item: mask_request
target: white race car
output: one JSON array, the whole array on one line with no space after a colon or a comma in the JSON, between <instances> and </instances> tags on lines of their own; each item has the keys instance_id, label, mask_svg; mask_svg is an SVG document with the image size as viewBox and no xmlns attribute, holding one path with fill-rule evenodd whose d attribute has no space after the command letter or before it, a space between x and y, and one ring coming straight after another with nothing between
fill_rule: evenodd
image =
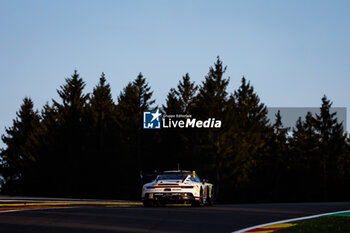
<instances>
[{"instance_id":1,"label":"white race car","mask_svg":"<svg viewBox=\"0 0 350 233\"><path fill-rule=\"evenodd\" d=\"M156 179L153 181L144 185L142 191L142 200L145 207L156 206L161 206L166 204L181 203L186 204L190 204L194 206L211 205L213 204L214 198L213 185L205 181L201 181L194 171L193 172L180 170L174 171L166 171L158 175Z\"/></svg>"}]
</instances>

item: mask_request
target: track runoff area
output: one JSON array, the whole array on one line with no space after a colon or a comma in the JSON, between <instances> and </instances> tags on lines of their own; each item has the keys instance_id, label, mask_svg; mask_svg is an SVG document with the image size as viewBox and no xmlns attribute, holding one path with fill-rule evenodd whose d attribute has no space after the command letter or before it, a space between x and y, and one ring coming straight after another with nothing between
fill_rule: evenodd
<instances>
[{"instance_id":1,"label":"track runoff area","mask_svg":"<svg viewBox=\"0 0 350 233\"><path fill-rule=\"evenodd\" d=\"M340 211L314 215L304 217L294 218L262 224L245 228L237 231L233 231L233 233L241 233L256 232L260 233L281 232L291 233L298 232L350 232L350 210ZM142 202L124 201L105 201L85 199L65 199L35 198L25 198L0 196L0 218L2 213L16 212L21 211L36 210L63 209L67 208L102 207L110 207L114 208L127 207L143 207ZM237 209L245 211L244 208L248 210L254 206L251 204L249 205L234 205L233 209ZM196 208L196 211L202 212L204 209L204 213L212 208ZM216 208L225 210L226 206L217 205ZM187 208L188 210L195 211L191 208ZM152 208L154 212L158 208ZM217 232L231 232L229 231L219 231ZM171 232L177 232L175 229ZM266 206L261 209L265 210ZM186 207L182 208L182 209L186 210ZM237 224L235 228L237 229Z\"/></svg>"},{"instance_id":2,"label":"track runoff area","mask_svg":"<svg viewBox=\"0 0 350 233\"><path fill-rule=\"evenodd\" d=\"M320 233L343 232L350 232L350 209L345 211L341 211L322 214L309 216L278 221L250 227L236 231L231 233L247 233L254 232L259 233L284 232L289 233L316 232Z\"/></svg>"}]
</instances>

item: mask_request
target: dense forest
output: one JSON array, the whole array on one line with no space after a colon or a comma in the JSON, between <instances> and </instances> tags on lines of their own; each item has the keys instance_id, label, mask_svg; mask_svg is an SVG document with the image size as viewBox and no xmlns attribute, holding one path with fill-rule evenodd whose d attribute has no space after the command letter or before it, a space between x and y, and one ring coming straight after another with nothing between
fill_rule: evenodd
<instances>
[{"instance_id":1,"label":"dense forest","mask_svg":"<svg viewBox=\"0 0 350 233\"><path fill-rule=\"evenodd\" d=\"M58 90L59 99L50 101L39 111L34 109L33 101L26 96L12 124L1 138L6 146L0 150L1 193L12 195L128 199L140 199L140 192L144 175L152 172L177 168L178 163L184 169L197 171L199 175L214 183L217 202L236 202L329 201L350 200L350 139L343 128L335 113L330 113L331 102L325 95L320 101L320 113L315 115L309 113L303 118L299 118L292 130L282 126L281 114L277 113L274 123L267 120L267 108L260 100L251 83L243 77L240 85L236 90L228 91L229 78L225 76L226 69L219 56L202 82L198 85L191 81L189 74L185 74L180 80L177 86L169 90L164 106L156 106L152 95L153 91L146 79L141 73L121 91L116 101L112 99L111 89L103 72L92 92L87 94L84 90L85 83L76 70ZM142 115L144 111L158 109L165 114L189 114L196 118L205 120L211 117L222 120L221 128L198 128L147 130L142 127Z\"/></svg>"}]
</instances>

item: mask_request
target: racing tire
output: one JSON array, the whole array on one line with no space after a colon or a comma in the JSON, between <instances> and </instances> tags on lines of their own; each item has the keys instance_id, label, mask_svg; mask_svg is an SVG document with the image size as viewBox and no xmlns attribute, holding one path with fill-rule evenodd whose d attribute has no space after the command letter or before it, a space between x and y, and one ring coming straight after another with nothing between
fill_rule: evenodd
<instances>
[{"instance_id":1,"label":"racing tire","mask_svg":"<svg viewBox=\"0 0 350 233\"><path fill-rule=\"evenodd\" d=\"M154 202L150 200L145 200L147 201L143 201L144 208L145 207L154 207L155 205L155 203Z\"/></svg>"},{"instance_id":2,"label":"racing tire","mask_svg":"<svg viewBox=\"0 0 350 233\"><path fill-rule=\"evenodd\" d=\"M200 201L199 202L193 201L195 202L191 205L197 207L202 207L204 204L203 191L201 187L200 194Z\"/></svg>"},{"instance_id":3,"label":"racing tire","mask_svg":"<svg viewBox=\"0 0 350 233\"><path fill-rule=\"evenodd\" d=\"M213 206L214 202L214 196L211 196L211 198L208 190L207 193L206 204L209 206ZM212 192L213 194L213 189Z\"/></svg>"},{"instance_id":4,"label":"racing tire","mask_svg":"<svg viewBox=\"0 0 350 233\"><path fill-rule=\"evenodd\" d=\"M155 205L157 207L163 207L167 204L165 202L157 201Z\"/></svg>"}]
</instances>

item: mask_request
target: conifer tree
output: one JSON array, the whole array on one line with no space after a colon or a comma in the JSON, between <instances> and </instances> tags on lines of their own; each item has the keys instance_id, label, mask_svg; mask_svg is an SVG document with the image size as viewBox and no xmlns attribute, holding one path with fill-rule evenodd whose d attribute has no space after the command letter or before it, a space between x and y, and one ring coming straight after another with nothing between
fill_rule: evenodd
<instances>
[{"instance_id":1,"label":"conifer tree","mask_svg":"<svg viewBox=\"0 0 350 233\"><path fill-rule=\"evenodd\" d=\"M84 94L83 90L86 84L85 83L76 70L74 70L74 74L69 78L65 79L66 83L67 84L60 86L60 90L56 90L60 98L61 98L62 104L58 103L57 101L53 100L55 106L59 111L60 114L62 114L69 119L76 123L81 120L82 113L85 106L86 106L87 102L89 96Z\"/></svg>"},{"instance_id":2,"label":"conifer tree","mask_svg":"<svg viewBox=\"0 0 350 233\"><path fill-rule=\"evenodd\" d=\"M140 106L137 104L139 101L136 88L131 84L133 83L128 83L128 84L123 90L118 97L118 102L117 106L118 110L118 120L120 121L123 126L124 130L132 130L136 131L139 126L134 122L137 122L139 119ZM124 135L128 138L132 136L133 135Z\"/></svg>"},{"instance_id":3,"label":"conifer tree","mask_svg":"<svg viewBox=\"0 0 350 233\"><path fill-rule=\"evenodd\" d=\"M106 81L105 74L102 73L98 83L93 89L92 95L91 95L88 108L88 116L91 123L89 127L90 130L89 135L89 148L91 148L88 153L88 160L87 164L90 171L94 170L95 172L88 172L90 182L96 186L95 190L96 195L110 197L106 194L113 195L115 186L108 185L119 175L117 171L118 171L120 152L119 154L120 138L119 126L117 123L117 119L116 106L113 102L110 85Z\"/></svg>"},{"instance_id":4,"label":"conifer tree","mask_svg":"<svg viewBox=\"0 0 350 233\"><path fill-rule=\"evenodd\" d=\"M143 129L143 111L155 111L153 93L144 76L140 72L137 78L128 84L119 95L117 105L113 101L110 87L103 72L91 94L84 94L85 83L76 70L57 91L59 99L45 105L41 111L41 115L33 109L33 101L26 97L17 113L12 125L1 138L7 147L0 149L0 161L1 193L6 194L52 196L67 196L130 199L138 199L142 184L139 175L141 171L172 169L180 162L180 169L193 169L213 181L218 201L295 201L346 200L350 194L348 190L350 183L350 139L339 122L335 113L331 112L332 102L323 96L319 115L314 116L310 113L296 122L292 136L288 136L288 129L283 126L280 112L277 113L275 122L270 124L266 117L267 111L266 107L260 100L252 85L243 77L240 87L229 96L227 90L229 78L225 78L226 68L218 56L216 61L209 71L199 88L191 81L188 73L181 79L176 87L170 89L162 111L167 114L188 114L199 120L214 118L222 121L221 128L149 130ZM117 179L119 185L109 185Z\"/></svg>"},{"instance_id":5,"label":"conifer tree","mask_svg":"<svg viewBox=\"0 0 350 233\"><path fill-rule=\"evenodd\" d=\"M141 183L139 175L142 170L147 169L152 160L157 161L157 158L151 157L155 153L151 153L152 149L148 146L153 144L154 136L154 132L144 132L142 121L144 111L149 111L154 109L152 105L156 102L152 98L152 91L142 74L140 73L134 81L128 84L120 94L118 98L117 111L118 121L121 126L121 138L123 145L123 153L128 156L126 157L123 162L130 169L124 173L129 175L124 179L129 183L125 185L125 190L128 190L128 196L134 199L138 197L137 196Z\"/></svg>"},{"instance_id":6,"label":"conifer tree","mask_svg":"<svg viewBox=\"0 0 350 233\"><path fill-rule=\"evenodd\" d=\"M153 91L149 91L152 89L146 81L146 78L143 77L142 73L139 73L139 74L135 80L133 81L133 85L136 90L137 96L137 103L136 103L141 113L141 116L143 111L151 110L152 106L155 102L155 100L152 100Z\"/></svg>"},{"instance_id":7,"label":"conifer tree","mask_svg":"<svg viewBox=\"0 0 350 233\"><path fill-rule=\"evenodd\" d=\"M245 77L242 77L241 85L230 98L230 113L232 124L230 129L231 135L231 139L233 151L228 159L230 166L231 183L234 184L235 190L240 190L250 182L252 182L252 178L254 175L254 170L261 162L263 155L267 153L267 142L271 134L271 129L267 116L267 109L265 105L259 101L260 99L249 82L247 84ZM248 194L252 191L248 191L244 196L244 198L248 198Z\"/></svg>"},{"instance_id":8,"label":"conifer tree","mask_svg":"<svg viewBox=\"0 0 350 233\"><path fill-rule=\"evenodd\" d=\"M13 126L9 128L6 128L6 135L2 135L1 140L7 145L6 149L1 149L0 155L1 161L0 173L3 178L2 189L3 193L16 194L21 194L26 191L25 188L27 186L26 182L30 181L31 173L36 171L30 169L34 169L34 165L37 160L35 144L35 134L40 122L40 117L37 111L33 110L33 102L29 97L25 97L19 111L16 113L17 117L13 121Z\"/></svg>"},{"instance_id":9,"label":"conifer tree","mask_svg":"<svg viewBox=\"0 0 350 233\"><path fill-rule=\"evenodd\" d=\"M162 106L162 108L163 112L170 115L170 114L174 114L178 113L178 114L182 113L182 107L180 101L177 96L176 91L174 88L171 88L167 96L166 103L166 104Z\"/></svg>"},{"instance_id":10,"label":"conifer tree","mask_svg":"<svg viewBox=\"0 0 350 233\"><path fill-rule=\"evenodd\" d=\"M211 115L219 119L223 118L223 111L225 107L227 100L227 93L226 89L229 82L229 78L224 78L224 73L226 72L227 66L224 67L219 57L217 57L217 60L213 67L210 67L208 74L199 89L199 93L195 98L195 109L194 111L196 115L202 119L206 119Z\"/></svg>"},{"instance_id":11,"label":"conifer tree","mask_svg":"<svg viewBox=\"0 0 350 233\"><path fill-rule=\"evenodd\" d=\"M204 120L210 118L214 118L218 120L224 121L226 112L225 112L227 101L227 86L229 82L229 78L225 78L224 75L226 68L218 56L213 68L211 66L207 75L199 88L198 93L194 100L193 113L194 117ZM216 194L219 199L221 198L221 191L223 182L222 180L224 163L223 162L224 153L229 151L225 138L225 124L224 122L222 128L218 129L207 129L206 132L197 130L196 140L196 148L194 148L194 158L197 162L199 159L202 163L196 168L209 176L217 185Z\"/></svg>"},{"instance_id":12,"label":"conifer tree","mask_svg":"<svg viewBox=\"0 0 350 233\"><path fill-rule=\"evenodd\" d=\"M127 85L120 94L118 98L117 110L118 112L118 118L120 122L130 134L128 137L133 135L129 130L136 132L140 132L142 128L142 120L143 112L152 110L155 108L152 106L155 102L155 100L152 100L152 96L153 92L151 91L149 86L142 74L140 73L135 80Z\"/></svg>"},{"instance_id":13,"label":"conifer tree","mask_svg":"<svg viewBox=\"0 0 350 233\"><path fill-rule=\"evenodd\" d=\"M62 183L57 185L59 190L65 195L68 194L76 196L84 192L84 190L88 189L88 180L86 174L88 171L88 166L86 158L87 151L89 151L86 138L88 127L86 120L86 112L89 95L83 93L85 83L76 70L75 70L72 76L66 79L66 83L56 91L61 99L61 103L55 100L53 100L55 110L58 114L57 119L59 125L57 142L56 155L61 158L57 159L59 162L56 166L57 169L65 167L64 173L60 180Z\"/></svg>"},{"instance_id":14,"label":"conifer tree","mask_svg":"<svg viewBox=\"0 0 350 233\"><path fill-rule=\"evenodd\" d=\"M38 176L36 177L37 185L30 188L38 192L33 195L46 196L54 196L63 195L61 188L62 188L63 178L65 175L66 170L61 168L67 166L61 161L63 157L61 153L62 141L64 136L61 134L61 130L60 128L63 121L61 116L58 112L57 108L52 104L46 103L41 111L41 117L42 119L36 135L37 138Z\"/></svg>"},{"instance_id":15,"label":"conifer tree","mask_svg":"<svg viewBox=\"0 0 350 233\"><path fill-rule=\"evenodd\" d=\"M288 158L289 153L288 149L288 128L284 127L282 121L282 117L279 109L275 116L275 121L272 127L273 131L270 136L271 137L266 137L266 145L267 149L265 154L261 158L260 165L257 169L256 176L259 181L256 183L261 183L261 196L267 195L264 198L269 201L280 201L282 196L285 195L283 192L284 191L285 177L288 164L286 162Z\"/></svg>"},{"instance_id":16,"label":"conifer tree","mask_svg":"<svg viewBox=\"0 0 350 233\"><path fill-rule=\"evenodd\" d=\"M109 146L107 142L110 142L112 136L110 131L116 130L116 107L112 98L111 89L109 84L106 84L106 80L104 72L102 73L98 84L93 90L92 95L90 99L90 107L93 124L95 131L97 147L99 150L104 147Z\"/></svg>"},{"instance_id":17,"label":"conifer tree","mask_svg":"<svg viewBox=\"0 0 350 233\"><path fill-rule=\"evenodd\" d=\"M320 151L319 144L319 135L316 131L315 126L315 119L310 112L308 112L303 122L301 118L299 118L293 131L293 137L289 140L291 148L289 161L287 159L288 167L288 171L290 176L286 179L290 185L289 194L295 198L290 201L310 200L319 200L319 193L321 193L320 186L320 164L319 155Z\"/></svg>"},{"instance_id":18,"label":"conifer tree","mask_svg":"<svg viewBox=\"0 0 350 233\"><path fill-rule=\"evenodd\" d=\"M324 95L322 99L322 104L320 110L320 114L316 114L315 125L316 123L316 129L320 136L320 143L322 178L323 196L323 200L328 200L329 196L329 191L333 189L335 184L337 184L339 175L337 166L339 160L343 155L346 151L346 146L345 142L346 138L346 135L343 130L342 124L338 122L335 112L331 114L330 109L333 103Z\"/></svg>"},{"instance_id":19,"label":"conifer tree","mask_svg":"<svg viewBox=\"0 0 350 233\"><path fill-rule=\"evenodd\" d=\"M190 114L191 111L194 103L193 102L198 86L194 84L196 83L190 81L190 77L188 73L187 73L182 77L182 81L177 85L177 90L174 90L175 93L179 101L179 103L181 107L181 111L180 113L186 114Z\"/></svg>"},{"instance_id":20,"label":"conifer tree","mask_svg":"<svg viewBox=\"0 0 350 233\"><path fill-rule=\"evenodd\" d=\"M296 153L300 155L303 154L310 154L307 156L299 156L306 159L307 158L315 158L315 156L311 154L319 151L319 140L320 140L319 136L316 131L315 126L315 120L311 113L309 111L306 116L304 121L303 122L299 116L299 118L296 123L296 127L293 130L293 138L291 138L291 142L292 146L296 149ZM296 159L298 158L294 158L292 159Z\"/></svg>"},{"instance_id":21,"label":"conifer tree","mask_svg":"<svg viewBox=\"0 0 350 233\"><path fill-rule=\"evenodd\" d=\"M198 88L198 86L193 82L191 82L190 77L188 73L187 73L182 77L182 81L179 81L179 84L177 85L177 89L171 88L169 93L168 93L166 101L166 105L163 105L163 110L168 114L190 114L193 108L195 95Z\"/></svg>"},{"instance_id":22,"label":"conifer tree","mask_svg":"<svg viewBox=\"0 0 350 233\"><path fill-rule=\"evenodd\" d=\"M283 127L282 118L280 112L280 110L279 109L275 116L276 118L274 125L273 124L274 133L276 136L275 141L276 139L277 144L281 145L282 147L287 141L287 137L288 129L290 128Z\"/></svg>"},{"instance_id":23,"label":"conifer tree","mask_svg":"<svg viewBox=\"0 0 350 233\"><path fill-rule=\"evenodd\" d=\"M198 161L194 161L192 154L193 154L192 147L193 130L189 129L168 129L162 131L162 144L164 153L168 153L167 159L169 168L174 167L178 164L184 168L193 168L193 164L198 164ZM194 104L193 100L195 96L196 92L198 88L193 81L191 82L188 72L179 82L176 89L175 88L171 88L166 100L166 105L163 105L163 110L166 114L171 115L177 114L186 115L190 115L192 112L193 104Z\"/></svg>"}]
</instances>

